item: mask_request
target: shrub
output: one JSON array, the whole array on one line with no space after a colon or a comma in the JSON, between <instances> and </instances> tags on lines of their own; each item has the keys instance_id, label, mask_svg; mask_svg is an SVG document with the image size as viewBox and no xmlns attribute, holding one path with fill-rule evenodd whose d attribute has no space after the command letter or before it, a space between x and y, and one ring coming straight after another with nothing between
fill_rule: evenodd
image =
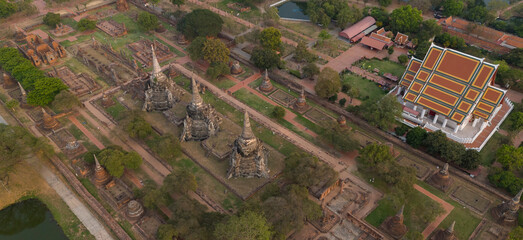
<instances>
[{"instance_id":1,"label":"shrub","mask_svg":"<svg viewBox=\"0 0 523 240\"><path fill-rule=\"evenodd\" d=\"M339 105L343 107L343 105L344 107L347 100L344 98L343 98L339 100Z\"/></svg>"},{"instance_id":2,"label":"shrub","mask_svg":"<svg viewBox=\"0 0 523 240\"><path fill-rule=\"evenodd\" d=\"M275 106L273 109L272 114L271 112L271 117L275 118L276 119L283 119L285 115L286 111L283 107L279 106Z\"/></svg>"},{"instance_id":3,"label":"shrub","mask_svg":"<svg viewBox=\"0 0 523 240\"><path fill-rule=\"evenodd\" d=\"M51 27L57 27L55 26L61 22L61 19L60 14L52 13L53 12L49 12L44 16L43 20L44 24L45 24Z\"/></svg>"},{"instance_id":4,"label":"shrub","mask_svg":"<svg viewBox=\"0 0 523 240\"><path fill-rule=\"evenodd\" d=\"M400 124L402 125L396 127L395 130L395 134L399 136L402 136L409 131L409 127L404 124Z\"/></svg>"},{"instance_id":5,"label":"shrub","mask_svg":"<svg viewBox=\"0 0 523 240\"><path fill-rule=\"evenodd\" d=\"M92 30L96 28L96 21L91 20L84 18L79 21L77 25L78 30L81 31Z\"/></svg>"}]
</instances>

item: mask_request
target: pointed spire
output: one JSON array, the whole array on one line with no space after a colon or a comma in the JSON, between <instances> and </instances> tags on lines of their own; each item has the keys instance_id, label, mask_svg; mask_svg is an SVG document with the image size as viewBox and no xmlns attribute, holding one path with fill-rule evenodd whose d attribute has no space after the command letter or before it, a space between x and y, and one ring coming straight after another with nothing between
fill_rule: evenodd
<instances>
[{"instance_id":1,"label":"pointed spire","mask_svg":"<svg viewBox=\"0 0 523 240\"><path fill-rule=\"evenodd\" d=\"M453 233L454 231L454 229L456 221L451 222L453 223L445 230L449 233Z\"/></svg>"},{"instance_id":2,"label":"pointed spire","mask_svg":"<svg viewBox=\"0 0 523 240\"><path fill-rule=\"evenodd\" d=\"M305 92L303 87L301 90L301 92L300 97L304 99L305 99Z\"/></svg>"},{"instance_id":3,"label":"pointed spire","mask_svg":"<svg viewBox=\"0 0 523 240\"><path fill-rule=\"evenodd\" d=\"M44 121L46 119L48 119L52 117L47 113L43 107L40 109L42 109L43 117Z\"/></svg>"},{"instance_id":4,"label":"pointed spire","mask_svg":"<svg viewBox=\"0 0 523 240\"><path fill-rule=\"evenodd\" d=\"M194 78L195 77L191 77L192 83L192 104L196 105L200 105L204 102L203 101L199 94L198 87Z\"/></svg>"},{"instance_id":5,"label":"pointed spire","mask_svg":"<svg viewBox=\"0 0 523 240\"><path fill-rule=\"evenodd\" d=\"M102 168L95 154L93 154L95 162L95 170L99 171L101 168L102 170Z\"/></svg>"},{"instance_id":6,"label":"pointed spire","mask_svg":"<svg viewBox=\"0 0 523 240\"><path fill-rule=\"evenodd\" d=\"M447 175L448 173L449 164L447 163L445 163L441 171L439 172L442 174Z\"/></svg>"},{"instance_id":7,"label":"pointed spire","mask_svg":"<svg viewBox=\"0 0 523 240\"><path fill-rule=\"evenodd\" d=\"M519 204L521 198L523 193L523 187L518 193L512 200L515 204Z\"/></svg>"},{"instance_id":8,"label":"pointed spire","mask_svg":"<svg viewBox=\"0 0 523 240\"><path fill-rule=\"evenodd\" d=\"M251 128L250 122L249 115L247 110L245 110L244 117L244 124L241 136L244 139L250 139L254 137L254 135Z\"/></svg>"},{"instance_id":9,"label":"pointed spire","mask_svg":"<svg viewBox=\"0 0 523 240\"><path fill-rule=\"evenodd\" d=\"M396 216L401 217L403 217L404 209L404 205L405 207L404 203L402 206L396 215Z\"/></svg>"},{"instance_id":10,"label":"pointed spire","mask_svg":"<svg viewBox=\"0 0 523 240\"><path fill-rule=\"evenodd\" d=\"M21 92L22 96L26 96L26 92L20 83L21 82L17 82L19 86L19 88Z\"/></svg>"},{"instance_id":11,"label":"pointed spire","mask_svg":"<svg viewBox=\"0 0 523 240\"><path fill-rule=\"evenodd\" d=\"M155 49L153 45L151 45L152 57L152 62L153 68L152 73L152 77L157 78L161 73L161 68L156 56L155 51Z\"/></svg>"},{"instance_id":12,"label":"pointed spire","mask_svg":"<svg viewBox=\"0 0 523 240\"><path fill-rule=\"evenodd\" d=\"M265 78L264 78L266 82L269 78L268 75L268 71L269 70L265 69Z\"/></svg>"}]
</instances>

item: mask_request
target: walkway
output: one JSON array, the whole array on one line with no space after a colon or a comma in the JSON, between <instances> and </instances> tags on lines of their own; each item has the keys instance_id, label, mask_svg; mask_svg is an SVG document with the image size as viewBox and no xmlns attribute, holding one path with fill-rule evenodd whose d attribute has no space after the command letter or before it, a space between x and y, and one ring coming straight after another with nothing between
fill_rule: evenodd
<instances>
[{"instance_id":1,"label":"walkway","mask_svg":"<svg viewBox=\"0 0 523 240\"><path fill-rule=\"evenodd\" d=\"M415 183L414 187L416 190L422 193L438 203L443 207L444 211L444 213L440 215L423 230L422 234L425 239L437 228L440 224L450 213L454 208L455 207L440 198L431 193L420 186L416 184Z\"/></svg>"},{"instance_id":2,"label":"walkway","mask_svg":"<svg viewBox=\"0 0 523 240\"><path fill-rule=\"evenodd\" d=\"M70 115L68 118L87 138L97 147L100 149L104 149L105 147L96 137L79 122L75 116Z\"/></svg>"},{"instance_id":3,"label":"walkway","mask_svg":"<svg viewBox=\"0 0 523 240\"><path fill-rule=\"evenodd\" d=\"M352 64L365 57L369 59L374 58L382 59L388 56L390 60L397 62L397 57L403 54L407 54L407 48L394 48L394 53L390 56L386 50L380 51L372 50L366 47L359 43L356 44L340 55L327 63L324 67L329 67L333 69L338 72L340 72L349 67L353 65Z\"/></svg>"},{"instance_id":4,"label":"walkway","mask_svg":"<svg viewBox=\"0 0 523 240\"><path fill-rule=\"evenodd\" d=\"M59 178L45 166L33 158L26 159L26 161L34 167L41 175L46 181L57 193L61 197L71 210L78 218L92 235L97 239L102 240L106 240L113 239L103 226L99 221L81 201L71 191L62 181L60 178Z\"/></svg>"}]
</instances>

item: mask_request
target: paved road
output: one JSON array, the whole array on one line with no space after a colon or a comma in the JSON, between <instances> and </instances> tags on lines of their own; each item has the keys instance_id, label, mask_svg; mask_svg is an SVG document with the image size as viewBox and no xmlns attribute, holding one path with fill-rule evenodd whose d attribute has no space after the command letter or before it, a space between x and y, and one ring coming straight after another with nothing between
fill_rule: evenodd
<instances>
[{"instance_id":1,"label":"paved road","mask_svg":"<svg viewBox=\"0 0 523 240\"><path fill-rule=\"evenodd\" d=\"M103 226L99 221L90 211L70 190L58 177L45 166L40 163L32 158L25 160L34 167L41 175L46 181L57 193L61 197L71 210L95 238L101 240L106 240L113 239Z\"/></svg>"}]
</instances>

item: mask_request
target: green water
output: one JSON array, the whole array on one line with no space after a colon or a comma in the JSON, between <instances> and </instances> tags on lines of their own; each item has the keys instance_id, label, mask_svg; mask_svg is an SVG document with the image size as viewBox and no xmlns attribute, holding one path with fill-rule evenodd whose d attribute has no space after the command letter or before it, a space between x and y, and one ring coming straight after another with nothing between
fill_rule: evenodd
<instances>
[{"instance_id":1,"label":"green water","mask_svg":"<svg viewBox=\"0 0 523 240\"><path fill-rule=\"evenodd\" d=\"M0 240L31 240L35 239L42 240L67 240L67 238L60 227L56 222L44 203L36 199L29 199L9 206L0 211Z\"/></svg>"}]
</instances>

